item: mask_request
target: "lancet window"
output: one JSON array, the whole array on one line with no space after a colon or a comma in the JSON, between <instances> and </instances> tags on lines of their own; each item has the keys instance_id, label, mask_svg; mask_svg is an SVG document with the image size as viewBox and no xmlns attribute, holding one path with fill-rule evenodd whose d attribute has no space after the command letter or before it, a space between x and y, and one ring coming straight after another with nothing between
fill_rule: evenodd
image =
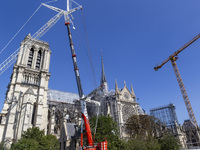
<instances>
[{"instance_id":1,"label":"lancet window","mask_svg":"<svg viewBox=\"0 0 200 150\"><path fill-rule=\"evenodd\" d=\"M36 69L40 69L41 60L41 56L42 54L40 49L38 52L36 63Z\"/></svg>"},{"instance_id":2,"label":"lancet window","mask_svg":"<svg viewBox=\"0 0 200 150\"><path fill-rule=\"evenodd\" d=\"M34 50L35 49L31 48L29 55L27 66L27 67L31 68L33 59L34 51Z\"/></svg>"},{"instance_id":3,"label":"lancet window","mask_svg":"<svg viewBox=\"0 0 200 150\"><path fill-rule=\"evenodd\" d=\"M36 112L36 103L34 103L33 108L32 117L31 124L34 125L34 123Z\"/></svg>"}]
</instances>

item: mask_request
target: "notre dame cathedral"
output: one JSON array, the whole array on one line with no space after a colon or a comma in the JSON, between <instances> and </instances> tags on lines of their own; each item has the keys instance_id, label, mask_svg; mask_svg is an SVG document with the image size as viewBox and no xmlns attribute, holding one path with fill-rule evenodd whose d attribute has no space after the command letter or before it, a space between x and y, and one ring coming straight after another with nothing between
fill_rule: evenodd
<instances>
[{"instance_id":1,"label":"notre dame cathedral","mask_svg":"<svg viewBox=\"0 0 200 150\"><path fill-rule=\"evenodd\" d=\"M49 44L46 42L38 40L30 40L31 36L27 35L21 43L19 55L17 60L13 68L13 72L11 76L9 86L8 84L4 105L0 115L0 141L5 142L9 145L21 138L22 132L34 126L44 130L46 134L53 134L59 138L61 149L74 149L79 146L80 136L78 127L81 123L81 117L79 97L77 93L64 92L56 90L48 89L48 85L50 77L49 69L51 52L49 48ZM121 138L126 138L127 136L124 126L128 117L134 114L144 114L144 111L136 101L136 97L132 85L130 90L126 87L126 83L124 83L124 87L121 89L118 88L117 81L115 81L115 90L111 90L109 91L104 70L103 57L102 60L102 69L101 82L98 88L93 90L89 95L91 99L100 103L100 107L93 103L87 102L87 109L89 117L95 116L98 109L101 115L108 115L114 118L112 119L117 122L120 130L120 134Z\"/></svg>"}]
</instances>

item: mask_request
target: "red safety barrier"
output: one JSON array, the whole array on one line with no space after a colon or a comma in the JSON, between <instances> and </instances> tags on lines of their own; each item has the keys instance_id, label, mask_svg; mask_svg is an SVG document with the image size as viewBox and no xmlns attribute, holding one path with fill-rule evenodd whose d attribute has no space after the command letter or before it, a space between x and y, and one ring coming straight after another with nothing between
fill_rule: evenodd
<instances>
[{"instance_id":1,"label":"red safety barrier","mask_svg":"<svg viewBox=\"0 0 200 150\"><path fill-rule=\"evenodd\" d=\"M104 142L100 142L98 145L98 149L101 150L107 150L107 146L108 144L107 140Z\"/></svg>"}]
</instances>

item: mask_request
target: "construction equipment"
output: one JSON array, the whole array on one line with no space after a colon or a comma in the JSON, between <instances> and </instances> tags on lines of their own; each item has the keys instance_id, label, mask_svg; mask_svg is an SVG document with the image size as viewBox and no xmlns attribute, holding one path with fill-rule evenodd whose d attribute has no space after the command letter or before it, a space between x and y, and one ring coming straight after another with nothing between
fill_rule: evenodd
<instances>
[{"instance_id":1,"label":"construction equipment","mask_svg":"<svg viewBox=\"0 0 200 150\"><path fill-rule=\"evenodd\" d=\"M48 5L44 3L40 4L47 7L59 13L57 14L52 18L35 33L30 40L27 40L25 44L31 42L32 44L44 35L51 27L57 23L60 18L64 15L65 21L65 25L67 26L69 39L72 56L75 74L76 79L78 88L79 96L81 101L82 113L82 117L84 121L86 134L88 142L88 144L85 148L83 145L83 122L82 120L81 129L81 149L88 150L107 150L107 141L98 143L98 145L95 145L93 140L92 137L91 131L86 108L86 101L88 102L92 102L98 105L100 104L89 99L89 96L94 93L90 93L90 95L86 96L83 95L82 87L79 72L78 66L77 65L76 56L72 39L72 35L70 29L70 23L73 23L71 19L70 18L71 13L79 9L82 9L82 6L81 6L72 0L72 2L73 2L79 6L71 10L70 7L69 0L67 0L67 11ZM17 59L17 57L21 57L23 55L23 51L20 51L20 46L16 51L7 58L4 62L0 64L0 75L10 67Z\"/></svg>"},{"instance_id":2,"label":"construction equipment","mask_svg":"<svg viewBox=\"0 0 200 150\"><path fill-rule=\"evenodd\" d=\"M53 17L45 24L35 33L31 36L33 37L29 39L23 44L32 43L32 44L38 39L39 39L57 23L61 17L65 14L65 15L65 16L70 14L75 11L81 8L80 6L73 9L67 12L60 9L56 8L52 6L47 5L44 3L40 4L43 5L47 7L51 7L49 8L52 9L58 12L54 17ZM20 55L19 53L20 51L20 47L12 53L5 61L0 64L0 75L6 71L17 59L17 57L20 57L23 53L23 51L22 50ZM68 13L66 14L64 13Z\"/></svg>"},{"instance_id":3,"label":"construction equipment","mask_svg":"<svg viewBox=\"0 0 200 150\"><path fill-rule=\"evenodd\" d=\"M198 34L198 35L194 37L194 38L184 45L178 50L171 55L164 61L163 60L162 64L158 65L155 67L154 68L155 72L156 71L159 69L170 60L171 60L172 65L178 82L179 86L181 90L182 95L187 109L190 119L198 128L198 125L194 114L192 108L191 104L186 91L181 77L177 66L176 63L176 61L178 57L177 57L180 52L181 52L194 42L198 39L200 38L200 34Z\"/></svg>"},{"instance_id":4,"label":"construction equipment","mask_svg":"<svg viewBox=\"0 0 200 150\"><path fill-rule=\"evenodd\" d=\"M34 43L36 39L38 39L42 37L51 27L57 23L59 19L64 15L62 14L64 13L60 12L53 17L44 25L34 34L33 33L32 38L28 39L25 43L25 44L28 43ZM10 67L17 59L17 58L19 54L19 57L23 54L22 50L20 55L19 53L20 49L20 46L15 52L10 55L4 62L0 64L0 75Z\"/></svg>"},{"instance_id":5,"label":"construction equipment","mask_svg":"<svg viewBox=\"0 0 200 150\"><path fill-rule=\"evenodd\" d=\"M107 150L107 141L103 142L101 142L97 145L94 145L94 141L93 140L91 131L89 121L86 107L86 103L87 97L83 95L83 92L80 77L79 71L77 63L76 55L75 53L74 46L72 38L72 34L70 28L70 24L73 23L72 20L69 15L70 14L75 11L79 9L82 9L82 6L79 5L77 8L73 9L70 10L69 5L69 0L67 0L67 11L62 10L58 8L45 4L41 4L53 10L58 12L62 12L64 15L65 20L65 24L67 27L69 40L72 57L74 68L77 85L79 94L79 97L81 101L82 115L82 120L83 120L84 120L85 129L87 138L88 144L85 148L83 145L83 121L82 121L81 125L81 148L85 150Z\"/></svg>"}]
</instances>

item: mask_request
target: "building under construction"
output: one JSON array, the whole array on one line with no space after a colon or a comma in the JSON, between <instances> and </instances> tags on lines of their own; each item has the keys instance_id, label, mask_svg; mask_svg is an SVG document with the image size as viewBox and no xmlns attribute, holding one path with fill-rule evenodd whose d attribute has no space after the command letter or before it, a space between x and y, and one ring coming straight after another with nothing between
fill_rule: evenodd
<instances>
[{"instance_id":1,"label":"building under construction","mask_svg":"<svg viewBox=\"0 0 200 150\"><path fill-rule=\"evenodd\" d=\"M163 123L166 127L170 129L173 134L177 134L178 121L175 110L175 106L172 104L167 105L162 107L160 107L150 110L150 115L155 117L155 118L159 119L161 123Z\"/></svg>"},{"instance_id":2,"label":"building under construction","mask_svg":"<svg viewBox=\"0 0 200 150\"><path fill-rule=\"evenodd\" d=\"M183 129L185 134L186 134L186 139L187 139L186 143L188 148L200 148L200 140L199 129L194 122L188 119L189 120L185 120L182 126Z\"/></svg>"},{"instance_id":3,"label":"building under construction","mask_svg":"<svg viewBox=\"0 0 200 150\"><path fill-rule=\"evenodd\" d=\"M179 125L177 117L175 110L175 108L174 104L171 104L164 106L153 109L150 110L150 115L155 117L156 119L161 125L166 127L168 129L165 131L169 132L179 139L180 143L181 143L182 147L186 147L185 142L186 144L186 137L184 132L183 131L182 127Z\"/></svg>"}]
</instances>

